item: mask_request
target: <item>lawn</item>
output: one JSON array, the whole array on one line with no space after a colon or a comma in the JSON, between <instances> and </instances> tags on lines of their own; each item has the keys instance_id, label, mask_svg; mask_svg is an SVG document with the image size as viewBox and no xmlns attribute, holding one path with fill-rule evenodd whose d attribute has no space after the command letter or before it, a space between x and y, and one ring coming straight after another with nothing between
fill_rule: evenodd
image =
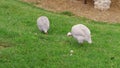
<instances>
[{"instance_id":1,"label":"lawn","mask_svg":"<svg viewBox=\"0 0 120 68\"><path fill-rule=\"evenodd\" d=\"M55 13L36 7L31 4L29 4L22 2L18 0L1 0L0 3L0 68L120 68L120 24L109 24L105 22L98 22L84 18L73 16L69 16L61 14ZM92 33L92 39L93 43L89 45L86 41L84 44L78 44L76 40L72 37L67 37L66 35L70 30L73 25L77 24L81 23L89 27ZM43 16L43 15L48 17L50 21L50 30L48 31L48 35L46 35L40 32L37 27L36 22L36 21L39 16ZM70 50L74 51L72 56L70 56Z\"/></svg>"}]
</instances>

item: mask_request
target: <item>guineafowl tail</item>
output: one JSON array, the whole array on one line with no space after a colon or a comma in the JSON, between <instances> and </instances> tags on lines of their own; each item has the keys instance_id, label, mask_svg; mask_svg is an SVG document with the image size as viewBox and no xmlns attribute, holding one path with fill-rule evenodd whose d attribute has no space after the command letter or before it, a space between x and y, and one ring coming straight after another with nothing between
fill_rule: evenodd
<instances>
[{"instance_id":1,"label":"guineafowl tail","mask_svg":"<svg viewBox=\"0 0 120 68\"><path fill-rule=\"evenodd\" d=\"M88 41L89 44L93 43L92 42L91 37Z\"/></svg>"}]
</instances>

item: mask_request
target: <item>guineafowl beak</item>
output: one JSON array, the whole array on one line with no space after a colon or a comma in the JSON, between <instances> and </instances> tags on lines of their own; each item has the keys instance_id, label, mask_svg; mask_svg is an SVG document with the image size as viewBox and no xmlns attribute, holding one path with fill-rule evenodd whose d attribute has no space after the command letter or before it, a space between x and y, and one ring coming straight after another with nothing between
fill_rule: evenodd
<instances>
[{"instance_id":1,"label":"guineafowl beak","mask_svg":"<svg viewBox=\"0 0 120 68\"><path fill-rule=\"evenodd\" d=\"M43 32L46 34L48 34L48 32L46 31Z\"/></svg>"},{"instance_id":2,"label":"guineafowl beak","mask_svg":"<svg viewBox=\"0 0 120 68\"><path fill-rule=\"evenodd\" d=\"M45 32L45 34L48 34L48 32Z\"/></svg>"},{"instance_id":3,"label":"guineafowl beak","mask_svg":"<svg viewBox=\"0 0 120 68\"><path fill-rule=\"evenodd\" d=\"M68 31L67 36L72 36L71 32L69 32Z\"/></svg>"}]
</instances>

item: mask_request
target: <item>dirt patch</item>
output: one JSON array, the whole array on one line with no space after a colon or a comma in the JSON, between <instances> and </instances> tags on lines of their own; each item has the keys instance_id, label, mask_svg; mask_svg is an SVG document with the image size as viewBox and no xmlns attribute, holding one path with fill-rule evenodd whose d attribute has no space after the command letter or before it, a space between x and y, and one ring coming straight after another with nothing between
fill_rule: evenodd
<instances>
[{"instance_id":1,"label":"dirt patch","mask_svg":"<svg viewBox=\"0 0 120 68\"><path fill-rule=\"evenodd\" d=\"M4 42L0 42L0 49L6 48L11 46L9 44Z\"/></svg>"},{"instance_id":2,"label":"dirt patch","mask_svg":"<svg viewBox=\"0 0 120 68\"><path fill-rule=\"evenodd\" d=\"M105 11L101 11L97 9L94 9L93 0L87 0L87 4L84 4L84 0L23 0L26 2L31 2L35 3L36 6L43 8L50 11L58 12L69 11L78 16L84 17L98 21L111 22L115 22L113 23L117 22L115 23L120 23L120 0L112 0L111 8L109 10Z\"/></svg>"}]
</instances>

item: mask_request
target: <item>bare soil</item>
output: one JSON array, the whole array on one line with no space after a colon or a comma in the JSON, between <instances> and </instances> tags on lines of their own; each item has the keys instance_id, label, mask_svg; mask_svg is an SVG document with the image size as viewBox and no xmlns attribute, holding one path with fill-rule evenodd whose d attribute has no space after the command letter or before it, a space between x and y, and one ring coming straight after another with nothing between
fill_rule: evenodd
<instances>
[{"instance_id":1,"label":"bare soil","mask_svg":"<svg viewBox=\"0 0 120 68\"><path fill-rule=\"evenodd\" d=\"M97 9L94 8L93 0L87 0L87 4L84 4L84 0L23 0L26 2L31 2L33 3L37 6L45 9L51 11L56 12L60 12L69 11L76 15L77 16L85 17L93 20L100 21L108 22L113 23L120 23L120 0L112 0L111 8L110 9L105 11L101 11Z\"/></svg>"},{"instance_id":2,"label":"bare soil","mask_svg":"<svg viewBox=\"0 0 120 68\"><path fill-rule=\"evenodd\" d=\"M2 49L8 47L10 47L5 44L6 43L1 43L0 41L0 49Z\"/></svg>"}]
</instances>

